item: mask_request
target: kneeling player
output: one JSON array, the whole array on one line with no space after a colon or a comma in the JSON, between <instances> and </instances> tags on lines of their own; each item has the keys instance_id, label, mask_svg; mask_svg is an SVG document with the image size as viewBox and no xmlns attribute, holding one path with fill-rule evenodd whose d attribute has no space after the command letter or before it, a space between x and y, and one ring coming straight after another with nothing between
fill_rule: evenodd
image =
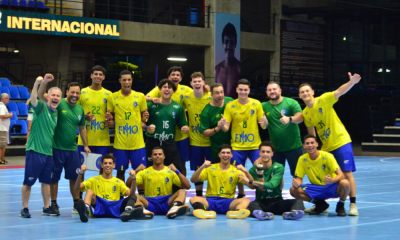
<instances>
[{"instance_id":1,"label":"kneeling player","mask_svg":"<svg viewBox=\"0 0 400 240\"><path fill-rule=\"evenodd\" d=\"M137 174L136 178L128 179L127 184L128 186L132 180L132 186L140 185L144 184L144 197L139 195L134 209L142 209L143 215L138 219L151 219L154 215L166 215L168 219L173 219L177 217L185 215L189 210L189 206L185 205L186 195L186 190L182 189L178 190L175 194L172 194L173 189L173 185L187 189L191 187L189 180L171 163L168 167L164 165L165 156L164 151L161 147L157 146L152 149L151 156L153 166L147 168L141 171Z\"/></svg>"},{"instance_id":2,"label":"kneeling player","mask_svg":"<svg viewBox=\"0 0 400 240\"><path fill-rule=\"evenodd\" d=\"M330 205L324 200L330 198L334 198L341 197L336 207L337 216L347 216L344 206L344 203L350 191L350 184L348 180L344 179L344 175L333 155L327 152L317 150L318 144L316 137L312 135L306 135L304 139L303 147L306 149L307 153L301 156L298 161L295 174L290 191L291 195L295 198L314 203L316 208L309 215L318 215L328 209ZM303 184L303 178L306 174L311 184Z\"/></svg>"},{"instance_id":3,"label":"kneeling player","mask_svg":"<svg viewBox=\"0 0 400 240\"><path fill-rule=\"evenodd\" d=\"M227 218L232 218L243 219L250 215L250 211L247 208L251 200L244 198L234 199L235 191L236 187L239 182L239 174L243 174L243 171L237 169L245 169L241 165L237 168L230 164L232 157L232 149L230 145L222 144L219 150L220 163L213 164L209 161L206 160L202 166L192 175L191 181L194 183L208 180L206 195L206 198L196 196L191 198L190 202L194 209L195 209L193 213L196 217L203 219L216 217L216 213L221 214L226 214ZM246 170L245 172L247 177L254 180Z\"/></svg>"},{"instance_id":4,"label":"kneeling player","mask_svg":"<svg viewBox=\"0 0 400 240\"><path fill-rule=\"evenodd\" d=\"M142 209L134 209L133 207L136 201L135 190L135 186L131 185L130 189L126 186L124 182L119 179L112 176L112 171L115 167L115 159L112 155L106 154L101 158L101 167L104 172L100 175L92 177L81 183L82 176L87 169L87 165L82 165L75 186L75 190L86 191L85 200L78 200L77 205L77 210L80 216L81 222L88 222L89 216L89 209L94 217L110 217L121 218L122 221L125 222L131 219L141 217L143 213ZM135 177L135 171L131 170L128 174L132 177ZM120 200L120 193L128 197Z\"/></svg>"}]
</instances>

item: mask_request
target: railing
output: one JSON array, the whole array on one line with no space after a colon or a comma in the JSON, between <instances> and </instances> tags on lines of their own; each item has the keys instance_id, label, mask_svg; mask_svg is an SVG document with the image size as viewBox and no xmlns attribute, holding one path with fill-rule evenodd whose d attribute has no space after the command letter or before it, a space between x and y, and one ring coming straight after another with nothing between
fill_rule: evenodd
<instances>
[{"instance_id":1,"label":"railing","mask_svg":"<svg viewBox=\"0 0 400 240\"><path fill-rule=\"evenodd\" d=\"M47 4L45 4L53 10L50 12L56 15L61 15L72 16L81 17L85 16L84 11L86 7L86 1L82 0L47 0Z\"/></svg>"}]
</instances>

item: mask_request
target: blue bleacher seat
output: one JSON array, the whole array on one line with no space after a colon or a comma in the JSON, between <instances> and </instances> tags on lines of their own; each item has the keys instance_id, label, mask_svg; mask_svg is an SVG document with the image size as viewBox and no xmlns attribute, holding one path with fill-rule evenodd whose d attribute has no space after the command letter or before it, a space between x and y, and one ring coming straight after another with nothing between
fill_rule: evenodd
<instances>
[{"instance_id":1,"label":"blue bleacher seat","mask_svg":"<svg viewBox=\"0 0 400 240\"><path fill-rule=\"evenodd\" d=\"M31 0L30 0L27 5L28 8L35 8L35 1Z\"/></svg>"},{"instance_id":2,"label":"blue bleacher seat","mask_svg":"<svg viewBox=\"0 0 400 240\"><path fill-rule=\"evenodd\" d=\"M10 97L10 92L9 87L5 86L2 86L0 89L1 89L1 93L7 93Z\"/></svg>"},{"instance_id":3,"label":"blue bleacher seat","mask_svg":"<svg viewBox=\"0 0 400 240\"><path fill-rule=\"evenodd\" d=\"M18 107L16 102L10 102L7 104L5 105L9 108L9 112L12 112L13 111L17 113L18 115L19 113Z\"/></svg>"},{"instance_id":4,"label":"blue bleacher seat","mask_svg":"<svg viewBox=\"0 0 400 240\"><path fill-rule=\"evenodd\" d=\"M27 7L27 1L25 0L20 0L19 2L19 6L22 7Z\"/></svg>"},{"instance_id":5,"label":"blue bleacher seat","mask_svg":"<svg viewBox=\"0 0 400 240\"><path fill-rule=\"evenodd\" d=\"M17 87L13 86L12 86L8 89L10 89L10 94L11 92L10 99L21 99L19 91Z\"/></svg>"},{"instance_id":6,"label":"blue bleacher seat","mask_svg":"<svg viewBox=\"0 0 400 240\"><path fill-rule=\"evenodd\" d=\"M10 5L13 6L18 6L19 5L19 1L17 0L11 0L11 1Z\"/></svg>"},{"instance_id":7,"label":"blue bleacher seat","mask_svg":"<svg viewBox=\"0 0 400 240\"><path fill-rule=\"evenodd\" d=\"M14 120L17 121L18 120L18 116L17 112L13 111L8 111L13 113L13 115L10 119L10 120Z\"/></svg>"},{"instance_id":8,"label":"blue bleacher seat","mask_svg":"<svg viewBox=\"0 0 400 240\"><path fill-rule=\"evenodd\" d=\"M37 8L42 9L44 9L49 10L50 8L46 6L45 6L44 2L38 1L37 2Z\"/></svg>"},{"instance_id":9,"label":"blue bleacher seat","mask_svg":"<svg viewBox=\"0 0 400 240\"><path fill-rule=\"evenodd\" d=\"M10 120L10 126L9 130L10 132L14 124L16 124L16 120Z\"/></svg>"},{"instance_id":10,"label":"blue bleacher seat","mask_svg":"<svg viewBox=\"0 0 400 240\"><path fill-rule=\"evenodd\" d=\"M10 87L11 85L10 81L8 80L10 79L2 78L4 79L0 79L1 83L3 87L5 86Z\"/></svg>"},{"instance_id":11,"label":"blue bleacher seat","mask_svg":"<svg viewBox=\"0 0 400 240\"><path fill-rule=\"evenodd\" d=\"M1 0L3 1L0 0L1 5L8 5L9 4L9 0Z\"/></svg>"},{"instance_id":12,"label":"blue bleacher seat","mask_svg":"<svg viewBox=\"0 0 400 240\"><path fill-rule=\"evenodd\" d=\"M18 87L18 88L20 95L21 99L29 99L30 97L30 95L28 89L26 87L22 86L23 87Z\"/></svg>"},{"instance_id":13,"label":"blue bleacher seat","mask_svg":"<svg viewBox=\"0 0 400 240\"><path fill-rule=\"evenodd\" d=\"M27 124L26 120L17 120L16 124L20 124L22 127L21 132L16 134L27 134Z\"/></svg>"},{"instance_id":14,"label":"blue bleacher seat","mask_svg":"<svg viewBox=\"0 0 400 240\"><path fill-rule=\"evenodd\" d=\"M25 102L19 102L17 103L19 111L19 116L27 116L28 114L28 107Z\"/></svg>"}]
</instances>

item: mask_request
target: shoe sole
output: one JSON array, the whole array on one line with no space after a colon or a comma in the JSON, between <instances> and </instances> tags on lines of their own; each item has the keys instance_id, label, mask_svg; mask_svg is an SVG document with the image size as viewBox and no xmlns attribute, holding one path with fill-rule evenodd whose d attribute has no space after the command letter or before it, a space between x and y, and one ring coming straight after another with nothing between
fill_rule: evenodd
<instances>
[{"instance_id":1,"label":"shoe sole","mask_svg":"<svg viewBox=\"0 0 400 240\"><path fill-rule=\"evenodd\" d=\"M307 208L309 209L304 209L304 212L309 214L310 213L314 211L310 209L313 209L311 208ZM323 213L328 213L328 209L327 209L322 212Z\"/></svg>"},{"instance_id":2,"label":"shoe sole","mask_svg":"<svg viewBox=\"0 0 400 240\"><path fill-rule=\"evenodd\" d=\"M326 213L328 213L328 209L330 205L328 203L326 207L323 211L316 212L318 211L315 211L315 208L314 211L313 211L308 214L313 215L318 215L325 212Z\"/></svg>"},{"instance_id":3,"label":"shoe sole","mask_svg":"<svg viewBox=\"0 0 400 240\"><path fill-rule=\"evenodd\" d=\"M216 218L216 213L213 211L205 211L201 209L197 209L193 211L193 215L197 217L197 218L204 219L212 219Z\"/></svg>"},{"instance_id":4,"label":"shoe sole","mask_svg":"<svg viewBox=\"0 0 400 240\"><path fill-rule=\"evenodd\" d=\"M173 212L167 213L167 215L166 215L168 219L173 219L177 217L183 216L184 215L188 212L189 208L189 206L185 205L181 206L177 209L177 210Z\"/></svg>"},{"instance_id":5,"label":"shoe sole","mask_svg":"<svg viewBox=\"0 0 400 240\"><path fill-rule=\"evenodd\" d=\"M136 219L142 216L143 214L143 208L134 208L130 214L131 215L121 215L121 217L120 217L122 222L126 222L132 219Z\"/></svg>"},{"instance_id":6,"label":"shoe sole","mask_svg":"<svg viewBox=\"0 0 400 240\"><path fill-rule=\"evenodd\" d=\"M297 211L294 211L290 213L293 216L286 216L284 212L284 214L282 214L283 219L286 220L297 220L301 218L305 215L304 211L300 210L295 210ZM295 213L295 215L292 214Z\"/></svg>"},{"instance_id":7,"label":"shoe sole","mask_svg":"<svg viewBox=\"0 0 400 240\"><path fill-rule=\"evenodd\" d=\"M261 215L256 213L259 212L265 213L263 211L259 210L254 210L253 212L253 216L257 218L259 220L273 220L274 218L274 214L270 213L272 214L267 217L259 216Z\"/></svg>"},{"instance_id":8,"label":"shoe sole","mask_svg":"<svg viewBox=\"0 0 400 240\"><path fill-rule=\"evenodd\" d=\"M235 211L228 211L226 215L228 219L243 219L249 216L250 215L250 211L246 209L241 209L243 210Z\"/></svg>"},{"instance_id":9,"label":"shoe sole","mask_svg":"<svg viewBox=\"0 0 400 240\"><path fill-rule=\"evenodd\" d=\"M86 206L84 202L82 201L78 201L77 205L77 209L76 210L78 211L80 218L81 221L84 222L88 222L88 218L85 214Z\"/></svg>"},{"instance_id":10,"label":"shoe sole","mask_svg":"<svg viewBox=\"0 0 400 240\"><path fill-rule=\"evenodd\" d=\"M141 220L150 220L154 218L154 213L150 212L146 213L143 213L142 216L141 216L136 219Z\"/></svg>"},{"instance_id":11,"label":"shoe sole","mask_svg":"<svg viewBox=\"0 0 400 240\"><path fill-rule=\"evenodd\" d=\"M22 216L20 213L20 217L23 218L31 218L31 216Z\"/></svg>"}]
</instances>

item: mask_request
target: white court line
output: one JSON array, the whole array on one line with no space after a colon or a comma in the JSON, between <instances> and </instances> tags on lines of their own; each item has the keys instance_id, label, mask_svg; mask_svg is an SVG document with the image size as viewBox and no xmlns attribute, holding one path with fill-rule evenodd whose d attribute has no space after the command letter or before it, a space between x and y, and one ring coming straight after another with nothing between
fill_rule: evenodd
<instances>
[{"instance_id":1,"label":"white court line","mask_svg":"<svg viewBox=\"0 0 400 240\"><path fill-rule=\"evenodd\" d=\"M389 177L396 178L399 176L397 175L393 175L389 176L382 176L368 177L356 178L358 182L359 179L365 179L376 178L380 178Z\"/></svg>"},{"instance_id":2,"label":"white court line","mask_svg":"<svg viewBox=\"0 0 400 240\"><path fill-rule=\"evenodd\" d=\"M376 184L362 185L358 185L357 183L357 189L358 187L367 186L371 186L382 185L380 186L385 185L392 184L396 184L400 183L400 182L392 182L390 183L384 183Z\"/></svg>"},{"instance_id":3,"label":"white court line","mask_svg":"<svg viewBox=\"0 0 400 240\"><path fill-rule=\"evenodd\" d=\"M400 221L400 217L399 219L388 220L384 221L380 221L367 223L346 225L334 227L323 228L307 230L295 231L288 232L276 234L261 235L261 236L246 238L238 238L242 240L245 239L253 239L266 238L270 238L276 236L290 235L295 234L299 234L302 236L304 236L303 232L304 233L309 232L313 232L320 231L336 229L351 228L362 226L372 225L377 224L381 224L385 223L392 222Z\"/></svg>"},{"instance_id":4,"label":"white court line","mask_svg":"<svg viewBox=\"0 0 400 240\"><path fill-rule=\"evenodd\" d=\"M386 192L372 193L361 194L357 194L357 198L359 196L369 195L373 195L384 194L389 193L400 192L400 191L389 191L391 192Z\"/></svg>"},{"instance_id":5,"label":"white court line","mask_svg":"<svg viewBox=\"0 0 400 240\"><path fill-rule=\"evenodd\" d=\"M400 164L400 162L396 162L384 161L386 160L390 160L398 158L400 158L400 157L392 157L390 158L384 158L380 159L380 162L388 163L395 164Z\"/></svg>"}]
</instances>

